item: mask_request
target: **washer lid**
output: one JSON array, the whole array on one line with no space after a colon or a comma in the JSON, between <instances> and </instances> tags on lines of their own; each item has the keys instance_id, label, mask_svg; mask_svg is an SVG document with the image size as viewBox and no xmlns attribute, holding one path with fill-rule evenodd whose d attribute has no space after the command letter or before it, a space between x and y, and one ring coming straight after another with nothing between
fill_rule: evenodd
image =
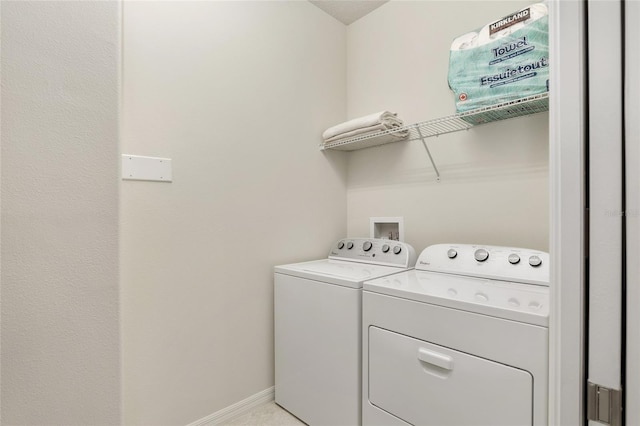
<instances>
[{"instance_id":1,"label":"washer lid","mask_svg":"<svg viewBox=\"0 0 640 426\"><path fill-rule=\"evenodd\" d=\"M404 271L406 271L406 268L375 265L356 262L327 259L313 261L294 264L275 266L274 271L278 273L325 282L333 284L355 288L362 288L362 283L367 280L378 278Z\"/></svg>"},{"instance_id":2,"label":"washer lid","mask_svg":"<svg viewBox=\"0 0 640 426\"><path fill-rule=\"evenodd\" d=\"M469 277L441 273L412 270L398 274L373 280L368 280L363 284L364 290L471 312L547 327L549 312L549 287Z\"/></svg>"}]
</instances>

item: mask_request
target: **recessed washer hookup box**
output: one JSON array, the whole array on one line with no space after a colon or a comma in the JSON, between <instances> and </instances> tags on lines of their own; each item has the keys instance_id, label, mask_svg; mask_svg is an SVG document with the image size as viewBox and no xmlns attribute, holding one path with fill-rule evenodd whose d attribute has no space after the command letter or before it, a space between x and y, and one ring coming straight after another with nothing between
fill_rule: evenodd
<instances>
[{"instance_id":1,"label":"recessed washer hookup box","mask_svg":"<svg viewBox=\"0 0 640 426\"><path fill-rule=\"evenodd\" d=\"M463 35L455 39L451 46L449 64L448 82L455 95L456 111L462 112L511 101L549 91L548 9L545 3L536 3L490 23L478 30Z\"/></svg>"}]
</instances>

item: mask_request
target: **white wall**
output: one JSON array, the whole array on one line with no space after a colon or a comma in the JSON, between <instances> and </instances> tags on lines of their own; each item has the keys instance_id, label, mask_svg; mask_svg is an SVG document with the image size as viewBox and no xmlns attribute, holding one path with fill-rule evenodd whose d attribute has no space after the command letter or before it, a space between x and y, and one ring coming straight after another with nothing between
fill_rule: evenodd
<instances>
[{"instance_id":1,"label":"white wall","mask_svg":"<svg viewBox=\"0 0 640 426\"><path fill-rule=\"evenodd\" d=\"M348 234L352 236L368 235L370 216L404 216L407 241L419 251L428 245L446 242L477 243L527 247L548 250L548 117L547 113L488 125L463 132L426 140L442 175L442 182L438 184L422 144L418 140L349 153L348 202ZM391 1L348 27L348 117L352 118L384 109L398 112L407 124L449 115L455 112L454 99L447 82L448 54L451 41L456 37L525 6L531 2Z\"/></svg>"},{"instance_id":2,"label":"white wall","mask_svg":"<svg viewBox=\"0 0 640 426\"><path fill-rule=\"evenodd\" d=\"M2 309L1 313L2 425L85 424L119 424L121 399L118 282L118 104L120 43L119 6L116 2L16 2L2 1L2 188L2 250L1 255Z\"/></svg>"},{"instance_id":3,"label":"white wall","mask_svg":"<svg viewBox=\"0 0 640 426\"><path fill-rule=\"evenodd\" d=\"M124 56L123 153L173 158L174 183L123 182L121 189L121 249L124 393L124 415L126 424L184 424L206 416L273 385L273 265L325 257L331 244L346 234L346 158L343 153L321 153L318 149L322 130L346 118L346 28L308 2L233 2L127 2L124 6Z\"/></svg>"}]
</instances>

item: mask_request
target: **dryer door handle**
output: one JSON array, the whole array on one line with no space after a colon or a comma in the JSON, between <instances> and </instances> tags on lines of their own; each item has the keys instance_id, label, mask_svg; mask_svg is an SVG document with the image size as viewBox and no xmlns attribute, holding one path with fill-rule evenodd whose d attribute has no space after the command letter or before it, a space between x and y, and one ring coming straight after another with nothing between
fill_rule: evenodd
<instances>
[{"instance_id":1,"label":"dryer door handle","mask_svg":"<svg viewBox=\"0 0 640 426\"><path fill-rule=\"evenodd\" d=\"M443 369L448 370L452 370L454 365L453 358L447 355L439 353L429 350L425 348L419 348L418 353L418 359L422 362L434 365Z\"/></svg>"}]
</instances>

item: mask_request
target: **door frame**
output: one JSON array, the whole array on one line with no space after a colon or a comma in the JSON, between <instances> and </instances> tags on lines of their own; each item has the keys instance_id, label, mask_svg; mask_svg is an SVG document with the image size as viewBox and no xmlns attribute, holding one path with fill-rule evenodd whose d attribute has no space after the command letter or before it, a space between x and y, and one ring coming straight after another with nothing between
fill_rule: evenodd
<instances>
[{"instance_id":1,"label":"door frame","mask_svg":"<svg viewBox=\"0 0 640 426\"><path fill-rule=\"evenodd\" d=\"M550 79L552 88L550 94L550 172L550 235L551 285L549 384L549 425L584 425L585 359L584 355L585 281L585 182L586 101L585 12L583 1L552 0L549 4L550 10Z\"/></svg>"},{"instance_id":2,"label":"door frame","mask_svg":"<svg viewBox=\"0 0 640 426\"><path fill-rule=\"evenodd\" d=\"M626 333L626 377L624 395L627 401L634 402L625 405L626 422L630 425L640 424L640 406L636 403L640 398L640 325L640 311L636 308L640 303L640 265L637 260L640 255L640 188L632 183L640 181L640 123L637 119L640 108L640 83L636 75L640 69L640 29L637 24L640 19L640 3L636 1L627 1L624 6L626 24L625 29L625 127L626 191L626 253L627 257L626 268L626 318L627 322Z\"/></svg>"}]
</instances>

